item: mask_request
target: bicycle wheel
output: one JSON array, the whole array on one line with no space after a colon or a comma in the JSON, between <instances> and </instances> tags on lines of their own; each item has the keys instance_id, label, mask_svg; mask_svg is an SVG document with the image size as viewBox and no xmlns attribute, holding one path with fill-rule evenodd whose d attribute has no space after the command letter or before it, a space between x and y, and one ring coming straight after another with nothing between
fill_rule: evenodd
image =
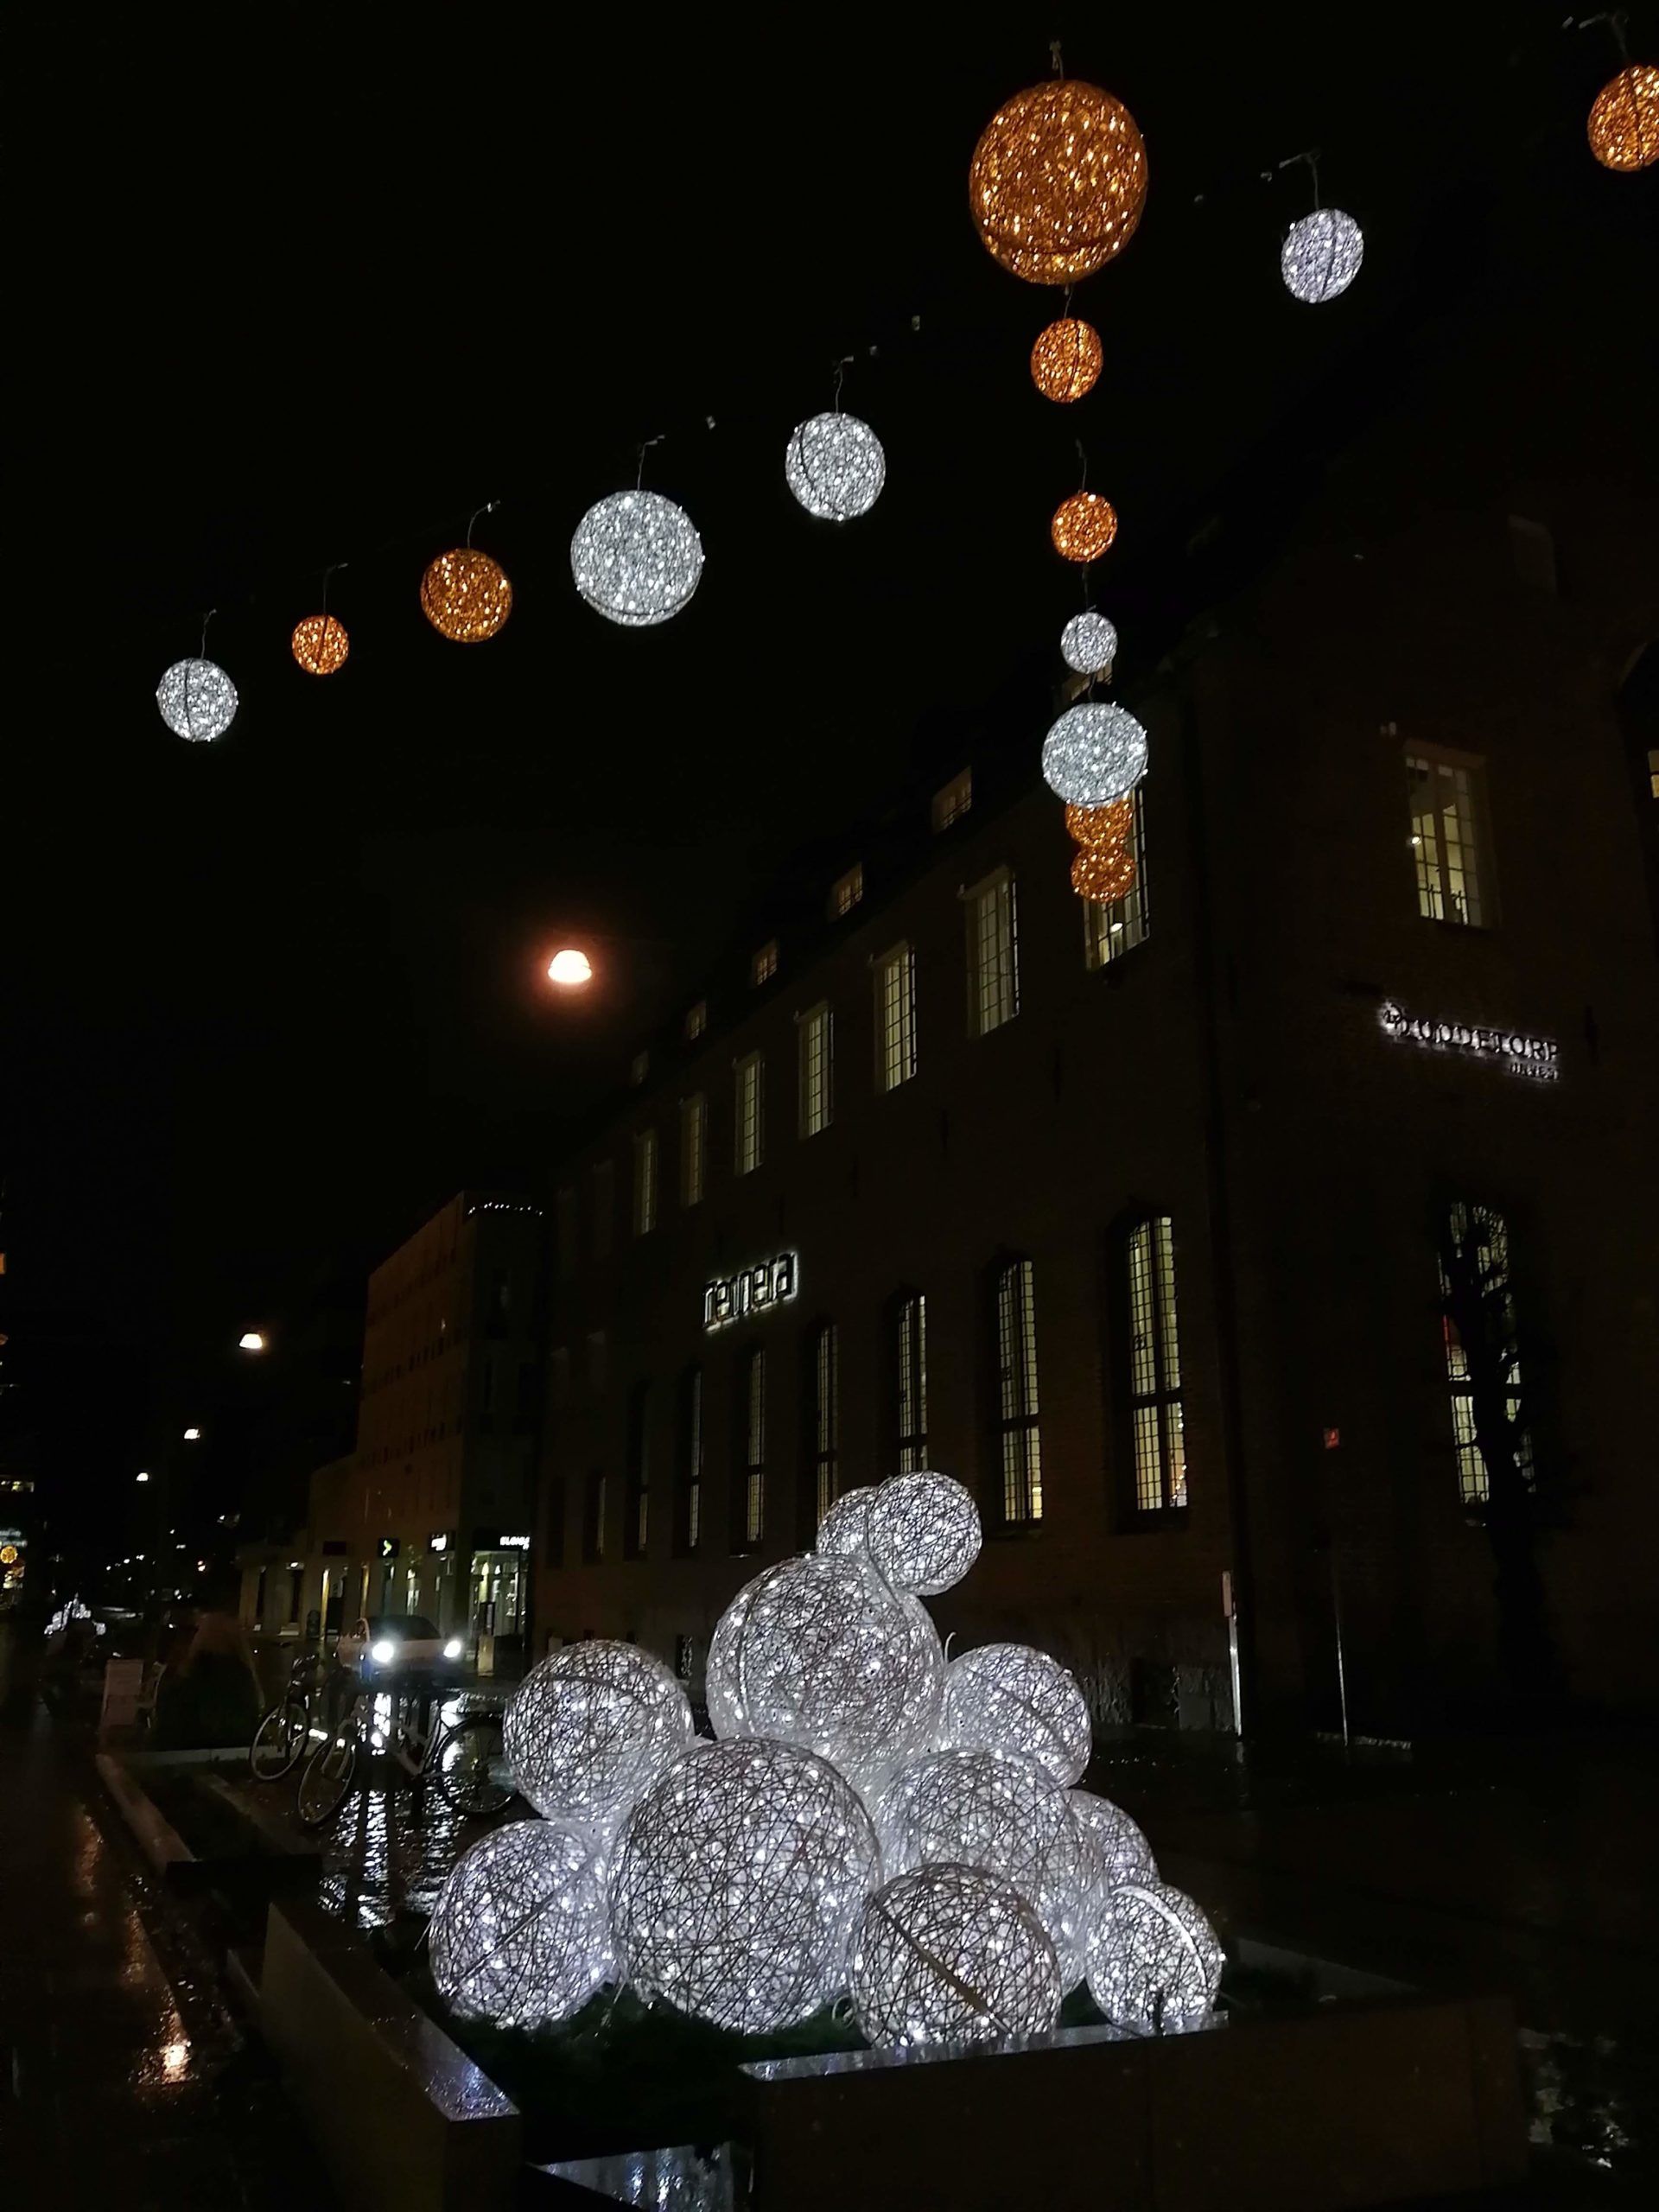
<instances>
[{"instance_id":1,"label":"bicycle wheel","mask_svg":"<svg viewBox=\"0 0 1659 2212\"><path fill-rule=\"evenodd\" d=\"M255 1779L273 1782L289 1773L302 1756L308 1743L309 1718L308 1707L302 1700L289 1699L270 1708L260 1720L250 1748L250 1768Z\"/></svg>"},{"instance_id":2,"label":"bicycle wheel","mask_svg":"<svg viewBox=\"0 0 1659 2212\"><path fill-rule=\"evenodd\" d=\"M321 1827L335 1815L351 1787L357 1761L355 1734L343 1730L318 1745L307 1763L299 1787L297 1807L300 1821L308 1827Z\"/></svg>"},{"instance_id":3,"label":"bicycle wheel","mask_svg":"<svg viewBox=\"0 0 1659 2212\"><path fill-rule=\"evenodd\" d=\"M439 1746L434 1764L439 1785L448 1802L468 1816L484 1816L500 1812L511 1802L515 1791L505 1764L502 1722L499 1714L480 1713L461 1719Z\"/></svg>"}]
</instances>

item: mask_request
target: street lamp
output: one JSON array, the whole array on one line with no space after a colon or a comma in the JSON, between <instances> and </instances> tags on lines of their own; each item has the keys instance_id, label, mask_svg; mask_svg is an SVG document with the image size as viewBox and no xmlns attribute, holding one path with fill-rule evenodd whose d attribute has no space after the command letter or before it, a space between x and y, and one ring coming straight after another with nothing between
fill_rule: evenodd
<instances>
[{"instance_id":1,"label":"street lamp","mask_svg":"<svg viewBox=\"0 0 1659 2212\"><path fill-rule=\"evenodd\" d=\"M201 1434L200 1429L196 1427L186 1427L183 1433L183 1440L192 1442L200 1440Z\"/></svg>"},{"instance_id":2,"label":"street lamp","mask_svg":"<svg viewBox=\"0 0 1659 2212\"><path fill-rule=\"evenodd\" d=\"M148 1484L151 1478L148 1471L139 1471L136 1477L136 1482L140 1484Z\"/></svg>"},{"instance_id":3,"label":"street lamp","mask_svg":"<svg viewBox=\"0 0 1659 2212\"><path fill-rule=\"evenodd\" d=\"M243 1333L238 1340L238 1349L251 1353L263 1353L267 1348L267 1339L262 1332L257 1331L249 1331Z\"/></svg>"},{"instance_id":4,"label":"street lamp","mask_svg":"<svg viewBox=\"0 0 1659 2212\"><path fill-rule=\"evenodd\" d=\"M593 968L588 955L576 948L564 948L556 951L549 963L547 970L548 978L556 985L568 988L579 988L586 986L593 977Z\"/></svg>"}]
</instances>

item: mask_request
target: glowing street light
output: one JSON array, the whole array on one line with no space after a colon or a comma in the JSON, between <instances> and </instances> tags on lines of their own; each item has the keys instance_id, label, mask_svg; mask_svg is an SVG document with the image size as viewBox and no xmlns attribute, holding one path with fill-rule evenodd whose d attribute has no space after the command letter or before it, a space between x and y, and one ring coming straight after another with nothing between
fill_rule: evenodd
<instances>
[{"instance_id":1,"label":"glowing street light","mask_svg":"<svg viewBox=\"0 0 1659 2212\"><path fill-rule=\"evenodd\" d=\"M547 973L550 981L562 987L574 988L584 987L592 980L593 969L588 956L578 949L566 948L557 951L549 963Z\"/></svg>"},{"instance_id":2,"label":"glowing street light","mask_svg":"<svg viewBox=\"0 0 1659 2212\"><path fill-rule=\"evenodd\" d=\"M136 1477L136 1482L140 1484L146 1484L151 1480L148 1471L139 1471Z\"/></svg>"},{"instance_id":3,"label":"glowing street light","mask_svg":"<svg viewBox=\"0 0 1659 2212\"><path fill-rule=\"evenodd\" d=\"M238 1338L238 1348L249 1353L263 1353L267 1348L267 1339L262 1332L257 1331L247 1331Z\"/></svg>"},{"instance_id":4,"label":"glowing street light","mask_svg":"<svg viewBox=\"0 0 1659 2212\"><path fill-rule=\"evenodd\" d=\"M199 1441L202 1433L200 1430L197 1426L185 1428L183 1434L183 1440L189 1441Z\"/></svg>"}]
</instances>

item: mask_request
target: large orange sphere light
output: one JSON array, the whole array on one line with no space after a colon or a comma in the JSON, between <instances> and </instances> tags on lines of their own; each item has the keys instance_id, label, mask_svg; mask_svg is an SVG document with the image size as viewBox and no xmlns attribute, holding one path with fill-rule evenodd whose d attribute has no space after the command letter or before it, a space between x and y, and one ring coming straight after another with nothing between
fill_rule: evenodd
<instances>
[{"instance_id":1,"label":"large orange sphere light","mask_svg":"<svg viewBox=\"0 0 1659 2212\"><path fill-rule=\"evenodd\" d=\"M1046 397L1063 405L1080 399L1095 387L1103 364L1103 348L1098 334L1087 321L1066 317L1050 323L1038 334L1030 356L1031 373L1037 390Z\"/></svg>"},{"instance_id":2,"label":"large orange sphere light","mask_svg":"<svg viewBox=\"0 0 1659 2212\"><path fill-rule=\"evenodd\" d=\"M423 612L442 636L458 642L481 642L495 636L507 620L513 601L511 583L499 565L484 552L463 546L441 555L429 564L423 577L420 594Z\"/></svg>"},{"instance_id":3,"label":"large orange sphere light","mask_svg":"<svg viewBox=\"0 0 1659 2212\"><path fill-rule=\"evenodd\" d=\"M1067 560L1085 565L1102 556L1111 546L1117 532L1117 516L1110 502L1097 493L1081 491L1066 499L1055 512L1051 523L1051 537L1056 550Z\"/></svg>"},{"instance_id":4,"label":"large orange sphere light","mask_svg":"<svg viewBox=\"0 0 1659 2212\"><path fill-rule=\"evenodd\" d=\"M592 979L593 969L588 956L578 949L566 948L557 951L549 963L547 973L550 982L565 988L582 988Z\"/></svg>"},{"instance_id":5,"label":"large orange sphere light","mask_svg":"<svg viewBox=\"0 0 1659 2212\"><path fill-rule=\"evenodd\" d=\"M291 650L298 666L313 676L324 677L337 671L346 662L349 651L348 635L343 625L333 616L323 614L304 618L292 632Z\"/></svg>"},{"instance_id":6,"label":"large orange sphere light","mask_svg":"<svg viewBox=\"0 0 1659 2212\"><path fill-rule=\"evenodd\" d=\"M1597 161L1611 170L1630 172L1652 165L1659 157L1659 66L1630 63L1601 90L1592 107L1586 127L1590 147Z\"/></svg>"},{"instance_id":7,"label":"large orange sphere light","mask_svg":"<svg viewBox=\"0 0 1659 2212\"><path fill-rule=\"evenodd\" d=\"M1067 286L1089 276L1123 249L1139 223L1147 196L1147 170L1144 143L1130 111L1109 92L1079 80L1056 79L1020 93L1000 108L979 138L969 169L970 208L982 242L1001 265L1029 282Z\"/></svg>"}]
</instances>

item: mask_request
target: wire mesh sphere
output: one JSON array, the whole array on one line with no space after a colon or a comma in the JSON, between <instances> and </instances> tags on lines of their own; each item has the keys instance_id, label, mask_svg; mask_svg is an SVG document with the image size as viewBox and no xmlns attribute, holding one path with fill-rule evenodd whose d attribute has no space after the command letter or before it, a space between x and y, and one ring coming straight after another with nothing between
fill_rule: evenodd
<instances>
[{"instance_id":1,"label":"wire mesh sphere","mask_svg":"<svg viewBox=\"0 0 1659 2212\"><path fill-rule=\"evenodd\" d=\"M980 1868L948 1864L926 1866L890 1879L867 1900L853 1937L849 1989L858 2025L873 2046L913 2046L1042 2032L1055 2025L1063 1993L1053 1948L1032 1907L1012 1884Z\"/></svg>"},{"instance_id":2,"label":"wire mesh sphere","mask_svg":"<svg viewBox=\"0 0 1659 2212\"><path fill-rule=\"evenodd\" d=\"M871 1560L893 1587L923 1596L938 1595L966 1576L979 1554L982 1540L979 1513L971 1494L952 1478L930 1470L918 1470L890 1478L875 1488L866 1511L866 1541Z\"/></svg>"},{"instance_id":3,"label":"wire mesh sphere","mask_svg":"<svg viewBox=\"0 0 1659 2212\"><path fill-rule=\"evenodd\" d=\"M752 1738L698 1745L662 1774L627 1818L616 1844L610 1880L611 1928L626 1974L637 1990L721 2027L744 2032L773 2031L806 2018L844 1989L851 1933L865 1897L879 1878L879 1853L870 1818L853 1788L829 1763L796 1746Z\"/></svg>"},{"instance_id":4,"label":"wire mesh sphere","mask_svg":"<svg viewBox=\"0 0 1659 2212\"><path fill-rule=\"evenodd\" d=\"M868 1548L867 1517L869 1503L875 1493L875 1485L859 1485L844 1492L831 1503L819 1523L814 1548L820 1554L849 1556L864 1555Z\"/></svg>"},{"instance_id":5,"label":"wire mesh sphere","mask_svg":"<svg viewBox=\"0 0 1659 2212\"><path fill-rule=\"evenodd\" d=\"M683 509L659 493L637 489L607 496L590 508L578 524L571 543L571 573L581 597L598 613L625 627L651 626L670 620L682 611L696 593L702 569L703 551L698 533Z\"/></svg>"},{"instance_id":6,"label":"wire mesh sphere","mask_svg":"<svg viewBox=\"0 0 1659 2212\"><path fill-rule=\"evenodd\" d=\"M1072 1789L1070 1796L1073 1815L1081 1826L1094 1858L1096 1871L1094 1916L1097 1917L1106 1893L1125 1883L1155 1884L1158 1878L1153 1855L1143 1833L1129 1815L1109 1800L1088 1790Z\"/></svg>"},{"instance_id":7,"label":"wire mesh sphere","mask_svg":"<svg viewBox=\"0 0 1659 2212\"><path fill-rule=\"evenodd\" d=\"M1065 317L1050 323L1038 334L1030 355L1030 371L1038 392L1059 404L1077 402L1096 386L1103 365L1103 350L1100 336L1092 325L1078 318Z\"/></svg>"},{"instance_id":8,"label":"wire mesh sphere","mask_svg":"<svg viewBox=\"0 0 1659 2212\"><path fill-rule=\"evenodd\" d=\"M1144 2034L1175 2032L1201 2025L1209 2017L1218 1986L1224 1961L1221 1947L1203 1913L1189 1897L1165 1884L1152 1881L1122 1885L1111 1890L1103 1901L1086 1948L1090 1994L1104 2017L1115 2025Z\"/></svg>"},{"instance_id":9,"label":"wire mesh sphere","mask_svg":"<svg viewBox=\"0 0 1659 2212\"><path fill-rule=\"evenodd\" d=\"M500 566L486 554L467 546L442 553L428 566L423 576L420 593L422 610L433 626L444 637L456 642L481 642L495 637L506 621L513 602L511 583Z\"/></svg>"},{"instance_id":10,"label":"wire mesh sphere","mask_svg":"<svg viewBox=\"0 0 1659 2212\"><path fill-rule=\"evenodd\" d=\"M1134 801L1131 796L1103 806L1084 806L1074 803L1067 804L1065 810L1065 827L1073 842L1085 850L1121 850L1134 824Z\"/></svg>"},{"instance_id":11,"label":"wire mesh sphere","mask_svg":"<svg viewBox=\"0 0 1659 2212\"><path fill-rule=\"evenodd\" d=\"M663 1663L630 1643L607 1639L590 1639L553 1652L531 1669L508 1702L503 1724L505 1756L518 1790L546 1819L584 1824L601 1836L609 1832L667 1764L683 1750L694 1732L690 1706L681 1684Z\"/></svg>"},{"instance_id":12,"label":"wire mesh sphere","mask_svg":"<svg viewBox=\"0 0 1659 2212\"><path fill-rule=\"evenodd\" d=\"M1088 700L1069 709L1048 732L1042 751L1042 773L1050 788L1063 800L1088 807L1106 806L1128 797L1147 770L1148 750L1147 732L1135 717L1115 703Z\"/></svg>"},{"instance_id":13,"label":"wire mesh sphere","mask_svg":"<svg viewBox=\"0 0 1659 2212\"><path fill-rule=\"evenodd\" d=\"M791 435L785 451L785 476L788 487L799 504L816 518L842 520L856 518L870 511L884 486L886 469L884 449L874 431L861 419L839 412L822 413L799 424Z\"/></svg>"},{"instance_id":14,"label":"wire mesh sphere","mask_svg":"<svg viewBox=\"0 0 1659 2212\"><path fill-rule=\"evenodd\" d=\"M1070 869L1070 880L1075 894L1084 900L1101 906L1111 906L1128 897L1134 889L1138 873L1135 855L1123 848L1114 849L1093 848L1082 849L1074 855Z\"/></svg>"},{"instance_id":15,"label":"wire mesh sphere","mask_svg":"<svg viewBox=\"0 0 1659 2212\"><path fill-rule=\"evenodd\" d=\"M1286 286L1297 299L1319 304L1338 296L1350 286L1361 267L1363 251L1363 232L1354 219L1341 210L1322 207L1294 223L1281 246L1281 272Z\"/></svg>"},{"instance_id":16,"label":"wire mesh sphere","mask_svg":"<svg viewBox=\"0 0 1659 2212\"><path fill-rule=\"evenodd\" d=\"M1587 126L1588 141L1595 159L1607 168L1628 173L1652 165L1659 157L1659 66L1633 63L1622 70L1599 92L1591 108Z\"/></svg>"},{"instance_id":17,"label":"wire mesh sphere","mask_svg":"<svg viewBox=\"0 0 1659 2212\"><path fill-rule=\"evenodd\" d=\"M1078 1780L1091 1757L1092 1736L1087 1706L1073 1675L1047 1655L1025 1644L1005 1643L979 1647L952 1661L948 1669L939 1740L948 1749L1017 1751L1035 1758L1053 1781L1068 1787Z\"/></svg>"},{"instance_id":18,"label":"wire mesh sphere","mask_svg":"<svg viewBox=\"0 0 1659 2212\"><path fill-rule=\"evenodd\" d=\"M323 614L304 618L295 626L290 641L292 655L303 671L316 677L327 677L344 666L349 653L349 639L344 626L333 616Z\"/></svg>"},{"instance_id":19,"label":"wire mesh sphere","mask_svg":"<svg viewBox=\"0 0 1659 2212\"><path fill-rule=\"evenodd\" d=\"M571 2016L613 1972L604 1861L591 1835L543 1821L521 1821L494 1829L469 1848L453 1868L433 1909L429 1934L431 1971L439 1992L454 2012L506 2027L525 2027Z\"/></svg>"},{"instance_id":20,"label":"wire mesh sphere","mask_svg":"<svg viewBox=\"0 0 1659 2212\"><path fill-rule=\"evenodd\" d=\"M194 658L175 663L166 670L156 690L156 702L165 724L175 735L194 741L210 741L222 736L230 727L239 702L234 684L223 669L206 658Z\"/></svg>"},{"instance_id":21,"label":"wire mesh sphere","mask_svg":"<svg viewBox=\"0 0 1659 2212\"><path fill-rule=\"evenodd\" d=\"M708 1709L717 1737L764 1738L802 1746L829 1759L857 1784L864 1787L933 1739L942 1703L945 1664L937 1632L921 1608L912 1610L863 1557L817 1553L771 1566L741 1589L716 1624L704 1668Z\"/></svg>"},{"instance_id":22,"label":"wire mesh sphere","mask_svg":"<svg viewBox=\"0 0 1659 2212\"><path fill-rule=\"evenodd\" d=\"M1105 555L1116 537L1118 519L1111 503L1097 493L1080 490L1062 502L1051 520L1051 539L1056 550L1067 560L1084 566Z\"/></svg>"},{"instance_id":23,"label":"wire mesh sphere","mask_svg":"<svg viewBox=\"0 0 1659 2212\"><path fill-rule=\"evenodd\" d=\"M1061 651L1064 660L1073 671L1089 676L1109 674L1118 651L1118 635L1111 620L1090 608L1069 620L1061 635Z\"/></svg>"},{"instance_id":24,"label":"wire mesh sphere","mask_svg":"<svg viewBox=\"0 0 1659 2212\"><path fill-rule=\"evenodd\" d=\"M1138 226L1147 197L1147 171L1144 143L1129 111L1109 92L1081 80L1058 79L1029 88L1003 105L985 128L974 150L969 174L970 209L982 243L1001 265L1027 282L1067 286L1091 275L1122 250Z\"/></svg>"}]
</instances>

